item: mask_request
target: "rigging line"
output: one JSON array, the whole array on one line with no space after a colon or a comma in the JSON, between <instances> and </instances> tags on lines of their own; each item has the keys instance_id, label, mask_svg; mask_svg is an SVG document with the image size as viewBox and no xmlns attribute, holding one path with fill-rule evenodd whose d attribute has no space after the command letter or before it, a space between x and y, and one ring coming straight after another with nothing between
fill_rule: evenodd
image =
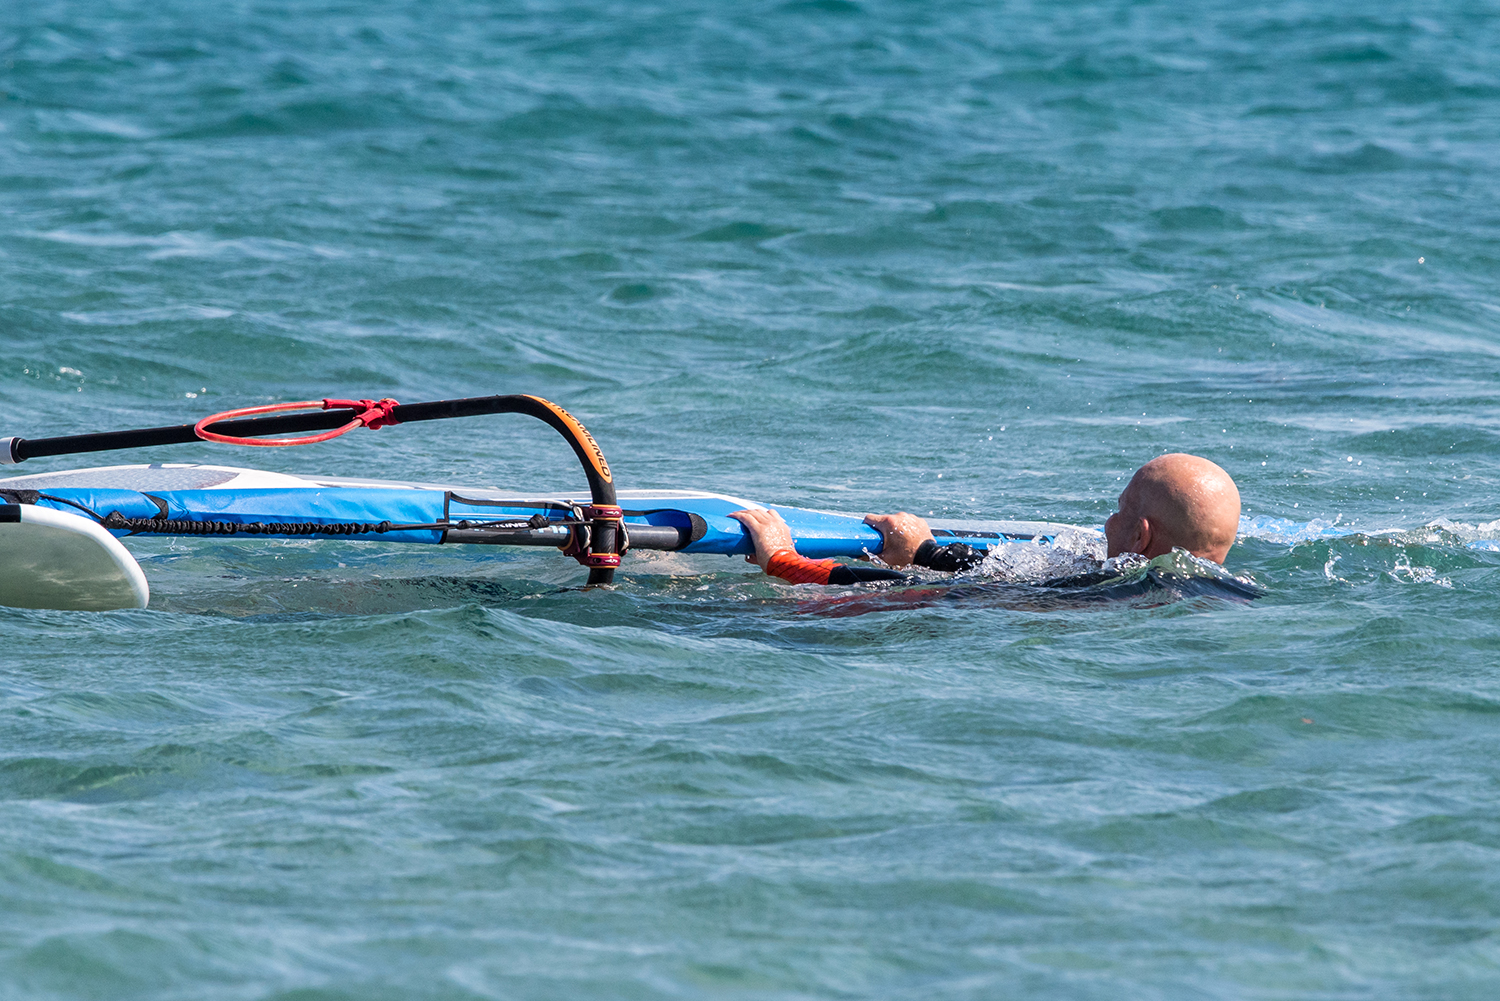
<instances>
[{"instance_id":1,"label":"rigging line","mask_svg":"<svg viewBox=\"0 0 1500 1001\"><path fill-rule=\"evenodd\" d=\"M452 521L421 523L393 523L389 521L374 523L265 522L261 521L235 522L203 520L154 518L128 518L115 511L98 520L107 529L128 531L135 534L204 535L232 535L236 534L300 536L320 535L341 536L409 531L488 530L494 531L521 530L548 527L569 527L577 523L549 520L539 514L531 518L500 521Z\"/></svg>"}]
</instances>

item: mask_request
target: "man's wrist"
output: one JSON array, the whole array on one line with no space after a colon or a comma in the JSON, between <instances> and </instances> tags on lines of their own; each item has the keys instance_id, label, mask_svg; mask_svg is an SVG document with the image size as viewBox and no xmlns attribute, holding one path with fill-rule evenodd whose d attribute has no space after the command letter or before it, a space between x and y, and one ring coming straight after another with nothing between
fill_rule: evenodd
<instances>
[{"instance_id":1,"label":"man's wrist","mask_svg":"<svg viewBox=\"0 0 1500 1001\"><path fill-rule=\"evenodd\" d=\"M767 569L773 561L782 556L787 555L794 558L798 555L793 546L783 545L773 549L758 560L763 570Z\"/></svg>"}]
</instances>

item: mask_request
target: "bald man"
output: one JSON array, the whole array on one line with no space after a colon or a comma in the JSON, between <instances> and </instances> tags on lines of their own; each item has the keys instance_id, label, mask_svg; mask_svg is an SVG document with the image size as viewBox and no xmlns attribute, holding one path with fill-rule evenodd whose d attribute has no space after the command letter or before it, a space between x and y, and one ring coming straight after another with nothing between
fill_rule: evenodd
<instances>
[{"instance_id":1,"label":"bald man","mask_svg":"<svg viewBox=\"0 0 1500 1001\"><path fill-rule=\"evenodd\" d=\"M1109 557L1130 551L1151 558L1182 548L1201 558L1222 564L1237 535L1241 507L1238 491L1232 479L1221 467L1204 458L1175 452L1152 460L1139 469L1118 499L1118 510L1105 521Z\"/></svg>"},{"instance_id":2,"label":"bald man","mask_svg":"<svg viewBox=\"0 0 1500 1001\"><path fill-rule=\"evenodd\" d=\"M1107 558L1132 552L1152 559L1180 547L1198 557L1222 564L1236 536L1240 513L1240 499L1233 480L1222 468L1205 458L1174 452L1154 459L1139 468L1118 499L1118 510L1106 520ZM797 555L786 523L776 512L746 510L730 514L745 525L755 545L755 553L746 557L768 573L795 582L846 584L869 580L902 578L894 571L840 565L831 560L813 561ZM981 563L986 552L960 543L938 546L925 519L901 511L895 514L866 516L865 521L883 535L881 561L892 567L915 565L943 571L960 571Z\"/></svg>"}]
</instances>

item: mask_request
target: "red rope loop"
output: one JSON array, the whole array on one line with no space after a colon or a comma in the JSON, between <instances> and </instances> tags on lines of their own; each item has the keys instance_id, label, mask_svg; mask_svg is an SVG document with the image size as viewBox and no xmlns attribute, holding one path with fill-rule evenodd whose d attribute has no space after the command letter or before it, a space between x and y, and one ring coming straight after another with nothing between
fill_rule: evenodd
<instances>
[{"instance_id":1,"label":"red rope loop","mask_svg":"<svg viewBox=\"0 0 1500 1001\"><path fill-rule=\"evenodd\" d=\"M399 404L395 399L386 398L378 401L326 399L319 401L307 401L240 408L211 415L194 424L194 434L205 440L241 445L264 447L281 447L316 443L330 440L358 427L364 426L374 429L399 423L391 414ZM350 422L336 429L319 434L294 438L250 438L230 436L206 430L207 426L226 420L258 414L295 410L351 408L359 412Z\"/></svg>"}]
</instances>

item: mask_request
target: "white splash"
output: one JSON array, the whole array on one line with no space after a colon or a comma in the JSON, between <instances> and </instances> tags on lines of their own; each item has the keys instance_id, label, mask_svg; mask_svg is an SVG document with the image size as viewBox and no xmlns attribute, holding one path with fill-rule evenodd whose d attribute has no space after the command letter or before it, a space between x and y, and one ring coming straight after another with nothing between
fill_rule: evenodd
<instances>
[{"instance_id":1,"label":"white splash","mask_svg":"<svg viewBox=\"0 0 1500 1001\"><path fill-rule=\"evenodd\" d=\"M1284 518L1263 515L1252 518L1242 516L1239 528L1239 536L1286 544L1294 544L1319 539L1335 538L1351 534L1350 527L1339 525L1340 517L1333 520L1320 519L1299 523Z\"/></svg>"},{"instance_id":2,"label":"white splash","mask_svg":"<svg viewBox=\"0 0 1500 1001\"><path fill-rule=\"evenodd\" d=\"M1433 584L1437 586L1451 589L1453 585L1450 579L1438 576L1437 571L1430 567L1412 565L1407 554L1402 553L1398 558L1392 570L1388 572L1389 576L1398 581L1422 584Z\"/></svg>"},{"instance_id":3,"label":"white splash","mask_svg":"<svg viewBox=\"0 0 1500 1001\"><path fill-rule=\"evenodd\" d=\"M992 548L982 563L970 572L973 576L1013 582L1039 581L1097 571L1105 557L1105 541L1094 532L1065 529L1057 533L1052 544L1029 542L1006 543Z\"/></svg>"}]
</instances>

